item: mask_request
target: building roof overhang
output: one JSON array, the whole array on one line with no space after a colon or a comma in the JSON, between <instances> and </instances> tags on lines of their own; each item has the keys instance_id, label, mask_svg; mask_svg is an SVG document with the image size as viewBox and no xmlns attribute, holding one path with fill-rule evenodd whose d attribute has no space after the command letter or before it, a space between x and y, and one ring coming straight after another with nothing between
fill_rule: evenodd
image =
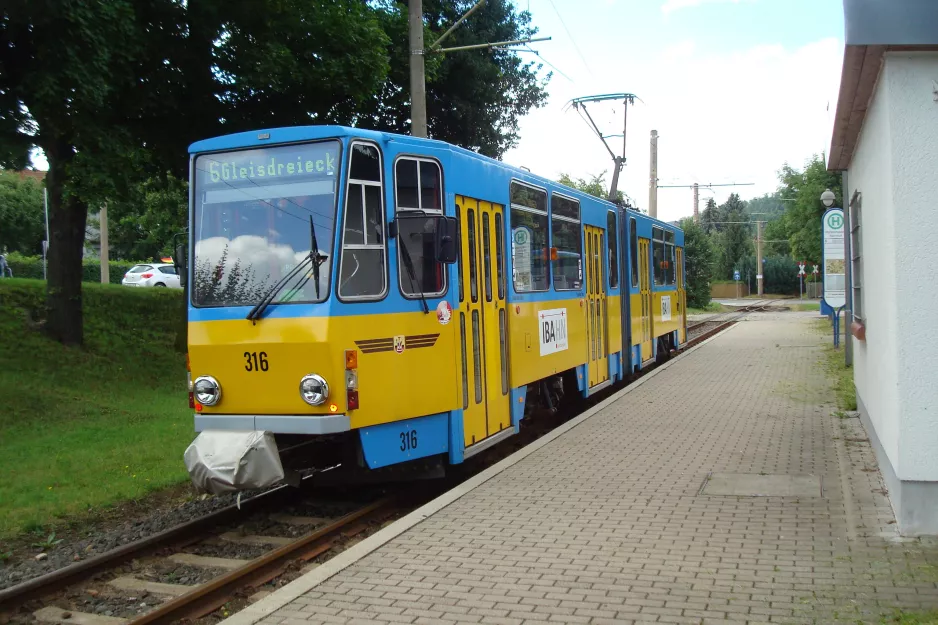
<instances>
[{"instance_id":1,"label":"building roof overhang","mask_svg":"<svg viewBox=\"0 0 938 625\"><path fill-rule=\"evenodd\" d=\"M837 108L835 114L828 169L833 171L844 170L849 167L880 72L885 53L891 51L938 51L938 3L933 0L844 0L845 36L845 50Z\"/></svg>"}]
</instances>

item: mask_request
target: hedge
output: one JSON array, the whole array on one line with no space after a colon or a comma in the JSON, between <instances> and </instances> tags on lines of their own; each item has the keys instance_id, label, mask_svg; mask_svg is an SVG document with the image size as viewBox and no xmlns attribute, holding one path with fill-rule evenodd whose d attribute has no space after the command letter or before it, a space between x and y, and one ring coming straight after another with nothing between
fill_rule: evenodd
<instances>
[{"instance_id":1,"label":"hedge","mask_svg":"<svg viewBox=\"0 0 938 625\"><path fill-rule=\"evenodd\" d=\"M41 257L24 256L15 252L7 255L7 262L11 269L15 278L43 279L43 261ZM109 261L109 282L113 284L120 284L125 273L139 262L119 261ZM100 283L101 274L99 261L95 259L83 259L83 282L89 282Z\"/></svg>"}]
</instances>

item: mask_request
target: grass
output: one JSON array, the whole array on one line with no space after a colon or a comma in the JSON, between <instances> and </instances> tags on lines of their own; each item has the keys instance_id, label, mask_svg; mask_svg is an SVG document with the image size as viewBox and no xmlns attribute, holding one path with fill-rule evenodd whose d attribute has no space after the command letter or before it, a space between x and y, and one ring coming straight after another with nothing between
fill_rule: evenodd
<instances>
[{"instance_id":1,"label":"grass","mask_svg":"<svg viewBox=\"0 0 938 625\"><path fill-rule=\"evenodd\" d=\"M790 310L799 312L814 311L820 311L820 302L802 302L804 303L799 303L787 305Z\"/></svg>"},{"instance_id":2,"label":"grass","mask_svg":"<svg viewBox=\"0 0 938 625\"><path fill-rule=\"evenodd\" d=\"M4 397L0 423L0 540L31 531L44 540L61 519L72 519L187 479L181 456L194 435L186 397L184 356L174 351L175 328L180 325L180 292L163 290L132 290L120 286L87 284L83 285L85 344L80 348L67 348L43 336L34 320L43 305L45 284L39 280L3 279L0 285L0 397Z\"/></svg>"},{"instance_id":3,"label":"grass","mask_svg":"<svg viewBox=\"0 0 938 625\"><path fill-rule=\"evenodd\" d=\"M726 307L715 301L710 301L705 308L697 308L688 306L686 309L687 314L691 315L696 314L700 314L724 312L726 311Z\"/></svg>"},{"instance_id":4,"label":"grass","mask_svg":"<svg viewBox=\"0 0 938 625\"><path fill-rule=\"evenodd\" d=\"M844 344L849 336L841 336L839 349L833 348L833 336L831 320L818 318L815 322L815 329L830 339L824 344L823 362L829 374L837 401L838 407L842 410L857 410L856 393L852 367L845 367ZM844 330L843 319L840 330Z\"/></svg>"},{"instance_id":5,"label":"grass","mask_svg":"<svg viewBox=\"0 0 938 625\"><path fill-rule=\"evenodd\" d=\"M880 622L884 624L907 625L938 625L938 609L926 612L911 612L897 611L895 615L888 617L884 617Z\"/></svg>"}]
</instances>

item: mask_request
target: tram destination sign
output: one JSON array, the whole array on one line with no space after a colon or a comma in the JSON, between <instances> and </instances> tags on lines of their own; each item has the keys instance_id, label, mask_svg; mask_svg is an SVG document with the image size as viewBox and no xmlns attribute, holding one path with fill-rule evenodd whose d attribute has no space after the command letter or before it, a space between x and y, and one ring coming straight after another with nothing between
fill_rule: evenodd
<instances>
[{"instance_id":1,"label":"tram destination sign","mask_svg":"<svg viewBox=\"0 0 938 625\"><path fill-rule=\"evenodd\" d=\"M844 248L845 226L843 209L838 208L831 208L824 213L822 219L823 247L823 298L827 305L836 310L846 305L845 272L845 252Z\"/></svg>"}]
</instances>

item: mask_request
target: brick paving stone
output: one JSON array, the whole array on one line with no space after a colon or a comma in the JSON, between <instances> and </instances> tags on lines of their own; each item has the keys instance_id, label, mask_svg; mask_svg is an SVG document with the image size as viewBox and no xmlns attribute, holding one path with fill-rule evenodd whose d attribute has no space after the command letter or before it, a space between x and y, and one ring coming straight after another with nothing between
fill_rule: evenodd
<instances>
[{"instance_id":1,"label":"brick paving stone","mask_svg":"<svg viewBox=\"0 0 938 625\"><path fill-rule=\"evenodd\" d=\"M838 419L824 372L822 345L827 338L812 328L813 314L766 313L753 315L713 341L676 362L564 434L281 609L258 621L264 625L300 625L332 622L497 623L732 623L878 622L896 609L938 609L938 539L899 539L870 444L847 441L868 438L856 419ZM699 495L709 473L813 475L821 478L821 496L796 498Z\"/></svg>"}]
</instances>

